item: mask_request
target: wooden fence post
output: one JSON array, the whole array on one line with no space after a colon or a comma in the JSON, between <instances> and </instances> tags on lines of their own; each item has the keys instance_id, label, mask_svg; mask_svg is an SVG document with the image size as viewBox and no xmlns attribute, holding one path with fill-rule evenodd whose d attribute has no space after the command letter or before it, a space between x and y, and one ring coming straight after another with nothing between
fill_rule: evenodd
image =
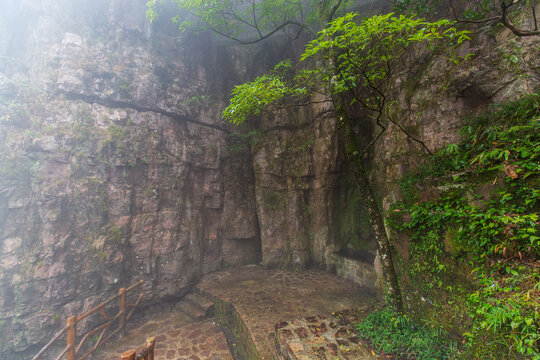
<instances>
[{"instance_id":1,"label":"wooden fence post","mask_svg":"<svg viewBox=\"0 0 540 360\"><path fill-rule=\"evenodd\" d=\"M76 330L77 316L70 316L67 320L67 324L68 328L67 333L67 345L69 349L68 350L66 356L66 360L75 360L76 356Z\"/></svg>"},{"instance_id":2,"label":"wooden fence post","mask_svg":"<svg viewBox=\"0 0 540 360\"><path fill-rule=\"evenodd\" d=\"M155 337L150 337L146 339L146 345L149 350L148 355L148 360L154 360L154 353L155 341Z\"/></svg>"},{"instance_id":3,"label":"wooden fence post","mask_svg":"<svg viewBox=\"0 0 540 360\"><path fill-rule=\"evenodd\" d=\"M136 352L132 350L128 350L121 354L121 360L135 360Z\"/></svg>"},{"instance_id":4,"label":"wooden fence post","mask_svg":"<svg viewBox=\"0 0 540 360\"><path fill-rule=\"evenodd\" d=\"M126 289L124 288L120 288L119 291L119 297L120 295L119 302L120 313L119 324L119 328L121 329L125 327L126 317Z\"/></svg>"}]
</instances>

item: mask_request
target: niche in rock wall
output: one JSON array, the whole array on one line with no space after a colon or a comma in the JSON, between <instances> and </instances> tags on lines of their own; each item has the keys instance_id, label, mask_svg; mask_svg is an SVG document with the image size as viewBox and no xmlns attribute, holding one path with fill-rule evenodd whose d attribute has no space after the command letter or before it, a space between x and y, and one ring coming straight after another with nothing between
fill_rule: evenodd
<instances>
[{"instance_id":1,"label":"niche in rock wall","mask_svg":"<svg viewBox=\"0 0 540 360\"><path fill-rule=\"evenodd\" d=\"M364 199L351 173L340 178L335 194L333 205L334 209L334 245L332 251L326 255L327 268L338 275L362 286L374 288L377 280L377 275L375 269L375 262L377 249L375 239L372 232L367 210L364 204Z\"/></svg>"},{"instance_id":2,"label":"niche in rock wall","mask_svg":"<svg viewBox=\"0 0 540 360\"><path fill-rule=\"evenodd\" d=\"M362 258L367 259L375 255L376 251L376 244L374 236L371 229L369 218L362 194L354 180L352 173L341 177L337 185L334 203L335 245L336 251L360 254Z\"/></svg>"}]
</instances>

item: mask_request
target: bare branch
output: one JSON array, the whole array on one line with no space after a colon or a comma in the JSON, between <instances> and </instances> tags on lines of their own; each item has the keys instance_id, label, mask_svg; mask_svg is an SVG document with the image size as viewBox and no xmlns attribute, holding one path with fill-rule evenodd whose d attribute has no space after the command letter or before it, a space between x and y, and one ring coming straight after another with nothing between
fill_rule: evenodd
<instances>
[{"instance_id":1,"label":"bare branch","mask_svg":"<svg viewBox=\"0 0 540 360\"><path fill-rule=\"evenodd\" d=\"M540 35L540 31L538 29L535 7L534 2L532 5L532 16L534 24L534 30L522 30L515 26L511 20L508 15L508 11L512 6L517 5L522 0L512 1L507 5L506 0L501 0L501 15L499 15L484 19L473 20L465 19L460 19L458 15L452 0L448 0L449 5L450 7L455 21L459 23L480 24L490 22L500 22L517 36L523 37L526 36L533 36Z\"/></svg>"},{"instance_id":2,"label":"bare branch","mask_svg":"<svg viewBox=\"0 0 540 360\"><path fill-rule=\"evenodd\" d=\"M534 26L535 30L538 30L537 20L536 16L535 5L533 2L532 7L532 13L534 22Z\"/></svg>"},{"instance_id":3,"label":"bare branch","mask_svg":"<svg viewBox=\"0 0 540 360\"><path fill-rule=\"evenodd\" d=\"M255 8L255 1L252 1L252 11L253 19L255 27L256 28L259 35L261 37L263 36L258 26L258 23Z\"/></svg>"},{"instance_id":4,"label":"bare branch","mask_svg":"<svg viewBox=\"0 0 540 360\"><path fill-rule=\"evenodd\" d=\"M286 109L291 108L308 106L309 105L327 103L332 102L332 100L330 99L326 99L324 100L316 101L312 100L302 103L294 103L279 105L273 105L273 107L266 110L265 111L269 113L273 112L273 111Z\"/></svg>"},{"instance_id":5,"label":"bare branch","mask_svg":"<svg viewBox=\"0 0 540 360\"><path fill-rule=\"evenodd\" d=\"M365 148L362 153L362 157L364 157L367 153L371 146L375 144L383 134L386 130L387 128L380 123L380 118L379 116L376 120L376 124L381 127L381 131L380 132L376 137L376 138L371 141Z\"/></svg>"},{"instance_id":6,"label":"bare branch","mask_svg":"<svg viewBox=\"0 0 540 360\"><path fill-rule=\"evenodd\" d=\"M522 30L517 28L509 18L507 13L509 8L518 2L511 2L510 4L506 4L506 0L502 0L501 3L502 15L501 22L517 36L531 36L540 35L540 31L537 29L536 20L535 10L533 5L533 16L535 20L535 30L531 31Z\"/></svg>"},{"instance_id":7,"label":"bare branch","mask_svg":"<svg viewBox=\"0 0 540 360\"><path fill-rule=\"evenodd\" d=\"M459 17L457 11L453 2L453 0L448 0L449 6L452 12L455 21L459 23L464 23L479 24L483 23L497 20L497 21L501 20L501 16L496 16L484 19L474 20L463 19L459 19Z\"/></svg>"},{"instance_id":8,"label":"bare branch","mask_svg":"<svg viewBox=\"0 0 540 360\"><path fill-rule=\"evenodd\" d=\"M399 129L401 131L409 138L414 141L420 144L423 148L429 155L433 155L432 151L426 146L424 142L417 138L413 136L404 128L396 121L389 115L387 115L387 117L392 124L396 125Z\"/></svg>"},{"instance_id":9,"label":"bare branch","mask_svg":"<svg viewBox=\"0 0 540 360\"><path fill-rule=\"evenodd\" d=\"M253 44L261 41L265 39L270 37L288 26L296 26L299 28L299 32L304 31L304 30L309 31L309 28L304 24L294 21L290 20L276 27L276 28L254 40L244 41L246 40L241 40L237 38L229 37L231 39L243 45ZM215 30L210 29L213 31Z\"/></svg>"},{"instance_id":10,"label":"bare branch","mask_svg":"<svg viewBox=\"0 0 540 360\"><path fill-rule=\"evenodd\" d=\"M328 17L326 20L328 22L332 21L335 15L335 14L341 5L342 1L343 0L338 0L332 7L330 10Z\"/></svg>"}]
</instances>

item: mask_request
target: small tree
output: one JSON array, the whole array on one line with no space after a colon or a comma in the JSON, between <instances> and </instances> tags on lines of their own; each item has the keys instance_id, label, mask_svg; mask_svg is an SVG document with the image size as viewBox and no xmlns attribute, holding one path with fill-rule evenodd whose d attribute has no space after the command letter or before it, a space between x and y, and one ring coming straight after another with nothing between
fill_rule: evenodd
<instances>
[{"instance_id":1,"label":"small tree","mask_svg":"<svg viewBox=\"0 0 540 360\"><path fill-rule=\"evenodd\" d=\"M392 247L385 231L382 213L377 203L363 163L365 153L387 128L386 123L390 122L429 151L421 141L411 136L389 113L388 91L399 71L405 70L399 65L407 54L416 61L434 51L443 51L458 45L467 39L467 31L458 31L449 20L430 22L410 16L381 15L360 21L357 14L351 13L333 19L343 6L341 0L299 1L272 0L224 2L217 0L175 0L180 8L197 20L198 29L208 29L242 43L250 43L262 40L280 30L286 30L295 27L297 31L310 30L318 23L320 30L300 58L305 65L303 69L295 69L291 60L280 62L270 73L257 77L254 81L239 85L234 88L229 106L223 111L223 118L239 125L251 116L284 107L306 105L310 103L323 101L332 103L337 117L345 126L347 137L347 151L360 188L363 193L382 264L388 303L402 311L402 303L398 281L392 258ZM382 131L367 146L361 147L353 131L354 118L351 114L353 104L360 104L369 116L362 121L374 121ZM154 17L156 0L149 2L150 18ZM182 22L180 27L193 26L193 22ZM309 64L306 60L316 58Z\"/></svg>"},{"instance_id":2,"label":"small tree","mask_svg":"<svg viewBox=\"0 0 540 360\"><path fill-rule=\"evenodd\" d=\"M303 61L315 57L323 63L313 69L305 69L291 73L292 61L285 61L277 65L271 73L258 77L254 81L237 86L234 90L230 104L223 112L224 118L237 124L243 123L250 115L286 106L310 103L310 99L319 98L321 94L333 103L336 114L345 126L347 137L347 152L352 161L357 179L362 190L381 259L387 292L390 302L400 309L401 303L397 277L392 258L392 246L385 232L383 218L366 173L363 161L366 151L386 131L388 121L398 127L405 135L418 143L428 152L430 151L421 140L415 138L390 115L388 93L398 72L404 69L400 65L406 55L410 56L413 62L435 51L445 51L458 45L468 38L467 31L458 31L448 19L430 22L412 17L390 14L374 16L358 23L358 14L349 13L329 23L327 27L320 31L317 38L308 43L306 50L299 59ZM353 131L354 126L351 105L359 103L382 130L368 145L361 147Z\"/></svg>"}]
</instances>

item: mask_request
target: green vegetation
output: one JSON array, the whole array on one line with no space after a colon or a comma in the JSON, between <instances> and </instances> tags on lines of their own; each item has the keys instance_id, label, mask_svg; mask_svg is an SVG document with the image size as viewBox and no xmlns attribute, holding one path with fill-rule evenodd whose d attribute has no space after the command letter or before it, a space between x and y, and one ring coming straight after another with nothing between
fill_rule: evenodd
<instances>
[{"instance_id":1,"label":"green vegetation","mask_svg":"<svg viewBox=\"0 0 540 360\"><path fill-rule=\"evenodd\" d=\"M112 125L107 128L107 138L103 141L108 143L112 142L113 143L125 138L126 134L126 130L122 127L114 125Z\"/></svg>"},{"instance_id":2,"label":"green vegetation","mask_svg":"<svg viewBox=\"0 0 540 360\"><path fill-rule=\"evenodd\" d=\"M231 0L170 0L178 5L181 14L172 19L179 24L180 31L193 30L199 31L210 30L216 34L236 41L243 44L254 43L265 39L279 32L283 32L292 36L298 36L301 31L315 32L349 5L351 1L335 0L305 1L299 0L263 0L259 1ZM157 17L157 8L165 0L149 0L147 4L147 17L153 22Z\"/></svg>"},{"instance_id":3,"label":"green vegetation","mask_svg":"<svg viewBox=\"0 0 540 360\"><path fill-rule=\"evenodd\" d=\"M127 92L130 90L131 86L131 85L126 79L122 79L122 78L118 80L118 89L124 91L122 92Z\"/></svg>"},{"instance_id":4,"label":"green vegetation","mask_svg":"<svg viewBox=\"0 0 540 360\"><path fill-rule=\"evenodd\" d=\"M540 254L539 218L540 202L540 106L540 95L536 93L500 107L495 111L475 117L462 129L463 141L459 144L451 144L437 154L420 171L403 179L405 201L395 205L391 222L395 230L407 232L410 236L410 275L425 291L434 290L461 291L460 296L467 299L472 323L465 335L468 341L467 355L483 358L489 357L481 351L497 351L501 346L509 353L516 352L539 360L540 298L540 268L537 260ZM455 270L451 264L470 264L473 290L451 287L446 280ZM435 181L441 193L438 199L420 202L414 188Z\"/></svg>"},{"instance_id":5,"label":"green vegetation","mask_svg":"<svg viewBox=\"0 0 540 360\"><path fill-rule=\"evenodd\" d=\"M453 4L455 11L459 11L463 19L472 20L478 20L483 19L487 16L493 16L500 12L500 1L486 0L467 0L467 7L463 7L464 0L455 0L455 4ZM394 10L401 13L410 13L426 15L429 14L436 14L441 11L447 11L447 7L442 7L443 0L393 0Z\"/></svg>"},{"instance_id":6,"label":"green vegetation","mask_svg":"<svg viewBox=\"0 0 540 360\"><path fill-rule=\"evenodd\" d=\"M112 243L117 244L122 243L124 236L122 229L121 229L116 226L112 224L108 224L102 228L101 231L102 236L105 236L108 243Z\"/></svg>"},{"instance_id":7,"label":"green vegetation","mask_svg":"<svg viewBox=\"0 0 540 360\"><path fill-rule=\"evenodd\" d=\"M201 105L206 104L210 101L211 97L210 95L203 94L201 95L194 95L189 98L186 102L187 105Z\"/></svg>"},{"instance_id":8,"label":"green vegetation","mask_svg":"<svg viewBox=\"0 0 540 360\"><path fill-rule=\"evenodd\" d=\"M323 66L318 66L313 69L294 69L292 60L285 60L276 65L270 73L257 77L254 81L235 86L229 106L223 111L223 117L236 124L241 124L250 116L288 106L306 104L317 94L325 96L328 102L338 97L350 98L352 103L357 102L372 113L378 123L383 116L394 122L388 112L388 92L405 54L410 47L421 43L425 48L425 52L415 55L419 60L429 52L441 52L458 45L468 39L466 31L458 31L448 19L431 22L413 17L393 14L379 15L366 19L360 20L357 13L349 13L329 23L326 28L320 31L317 38L309 43L300 58L303 62L317 57L324 60Z\"/></svg>"},{"instance_id":9,"label":"green vegetation","mask_svg":"<svg viewBox=\"0 0 540 360\"><path fill-rule=\"evenodd\" d=\"M110 152L113 148L121 152L125 152L127 149L127 145L125 141L127 134L127 130L123 127L115 125L110 125L106 130L106 135L101 142L102 149L106 149Z\"/></svg>"},{"instance_id":10,"label":"green vegetation","mask_svg":"<svg viewBox=\"0 0 540 360\"><path fill-rule=\"evenodd\" d=\"M276 211L281 208L285 208L286 203L284 198L277 193L275 192L266 192L263 197L263 201L266 206L266 208L270 210L271 211Z\"/></svg>"},{"instance_id":11,"label":"green vegetation","mask_svg":"<svg viewBox=\"0 0 540 360\"><path fill-rule=\"evenodd\" d=\"M287 83L286 76L291 74L292 64L291 60L286 60L276 65L271 73L260 76L253 81L236 86L233 90L229 106L223 112L223 118L233 123L238 125L244 122L251 115L255 116L260 114L264 111L272 111L280 108L279 102L285 99L298 98L304 97L308 95L306 87L295 87ZM296 76L293 80L300 80L300 77Z\"/></svg>"},{"instance_id":12,"label":"green vegetation","mask_svg":"<svg viewBox=\"0 0 540 360\"><path fill-rule=\"evenodd\" d=\"M226 148L229 155L232 155L240 153L249 149L250 146L255 146L260 143L261 134L260 131L253 130L245 133L231 133L229 136L229 141Z\"/></svg>"},{"instance_id":13,"label":"green vegetation","mask_svg":"<svg viewBox=\"0 0 540 360\"><path fill-rule=\"evenodd\" d=\"M441 360L452 359L457 352L457 344L448 341L447 336L443 330L439 328L434 329L426 325L417 323L407 316L389 308L370 313L361 323L356 326L361 336L369 340L371 344L376 350L385 354L395 355L400 358L432 360Z\"/></svg>"}]
</instances>

